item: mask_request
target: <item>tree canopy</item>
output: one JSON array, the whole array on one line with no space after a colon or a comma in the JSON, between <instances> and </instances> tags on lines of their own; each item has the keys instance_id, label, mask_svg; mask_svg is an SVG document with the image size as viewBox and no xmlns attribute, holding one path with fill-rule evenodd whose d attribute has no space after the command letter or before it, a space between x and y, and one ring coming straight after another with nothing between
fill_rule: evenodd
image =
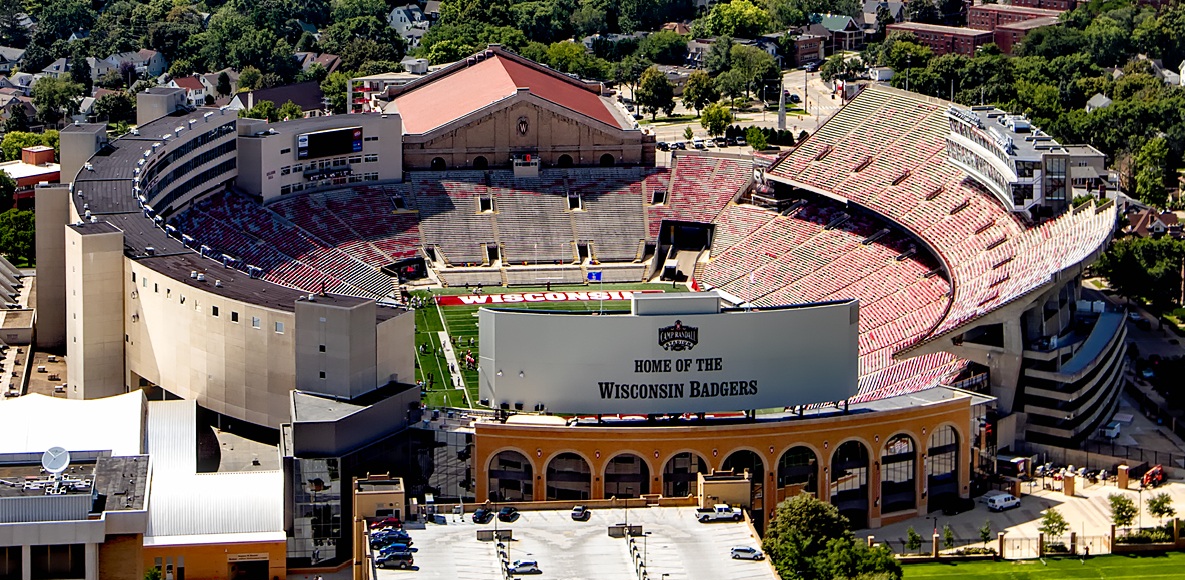
<instances>
[{"instance_id":1,"label":"tree canopy","mask_svg":"<svg viewBox=\"0 0 1185 580\"><path fill-rule=\"evenodd\" d=\"M779 504L763 541L763 549L780 576L785 579L818 580L849 579L875 577L887 580L901 580L903 571L890 550L882 545L871 549L863 542L856 542L848 528L849 523L834 506L820 501L810 494L800 494Z\"/></svg>"}]
</instances>

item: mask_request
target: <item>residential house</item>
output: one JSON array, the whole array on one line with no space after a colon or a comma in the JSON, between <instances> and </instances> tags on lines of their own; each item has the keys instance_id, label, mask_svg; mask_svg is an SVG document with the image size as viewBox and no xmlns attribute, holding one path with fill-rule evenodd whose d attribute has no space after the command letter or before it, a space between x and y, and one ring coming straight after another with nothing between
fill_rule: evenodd
<instances>
[{"instance_id":1,"label":"residential house","mask_svg":"<svg viewBox=\"0 0 1185 580\"><path fill-rule=\"evenodd\" d=\"M229 108L235 110L248 110L265 100L270 101L279 107L289 100L302 108L305 117L323 116L325 109L325 99L318 82L312 81L270 88L236 93L228 104Z\"/></svg>"},{"instance_id":2,"label":"residential house","mask_svg":"<svg viewBox=\"0 0 1185 580\"><path fill-rule=\"evenodd\" d=\"M646 36L646 33L640 32L636 32L631 34L626 34L612 33L603 35L601 34L595 34L582 38L581 42L586 49L590 51L593 50L594 43L598 41L602 41L610 43L616 43L625 40L633 39L640 40Z\"/></svg>"},{"instance_id":3,"label":"residential house","mask_svg":"<svg viewBox=\"0 0 1185 580\"><path fill-rule=\"evenodd\" d=\"M440 8L441 0L428 0L424 5L423 12L432 23L439 19L440 15Z\"/></svg>"},{"instance_id":4,"label":"residential house","mask_svg":"<svg viewBox=\"0 0 1185 580\"><path fill-rule=\"evenodd\" d=\"M319 64L329 73L335 72L341 66L341 60L339 56L327 53L297 52L295 55L303 71L306 71L314 65Z\"/></svg>"},{"instance_id":5,"label":"residential house","mask_svg":"<svg viewBox=\"0 0 1185 580\"><path fill-rule=\"evenodd\" d=\"M46 76L61 79L69 79L71 68L67 58L58 58L43 69L39 74L42 76Z\"/></svg>"},{"instance_id":6,"label":"residential house","mask_svg":"<svg viewBox=\"0 0 1185 580\"><path fill-rule=\"evenodd\" d=\"M75 31L71 33L67 40L68 43L72 43L77 41L86 39L90 37L90 31L81 29Z\"/></svg>"},{"instance_id":7,"label":"residential house","mask_svg":"<svg viewBox=\"0 0 1185 580\"><path fill-rule=\"evenodd\" d=\"M95 118L95 113L94 109L97 99L94 97L83 97L79 99L79 111L71 116L71 120L76 122L83 123L92 122Z\"/></svg>"},{"instance_id":8,"label":"residential house","mask_svg":"<svg viewBox=\"0 0 1185 580\"><path fill-rule=\"evenodd\" d=\"M883 7L888 11L894 22L899 22L904 20L905 16L905 3L903 2L880 0L865 0L863 8L863 23L866 35L878 35L885 31L880 30L878 17L880 8Z\"/></svg>"},{"instance_id":9,"label":"residential house","mask_svg":"<svg viewBox=\"0 0 1185 580\"><path fill-rule=\"evenodd\" d=\"M20 90L23 95L28 96L31 94L31 89L36 80L35 75L25 72L16 72L8 76L0 85L12 87Z\"/></svg>"},{"instance_id":10,"label":"residential house","mask_svg":"<svg viewBox=\"0 0 1185 580\"><path fill-rule=\"evenodd\" d=\"M32 102L31 98L20 93L19 89L4 88L0 90L0 123L7 122L17 108L22 109L27 120L31 131L40 131L44 129L44 125L36 117L36 109Z\"/></svg>"},{"instance_id":11,"label":"residential house","mask_svg":"<svg viewBox=\"0 0 1185 580\"><path fill-rule=\"evenodd\" d=\"M1142 237L1159 236L1170 232L1175 236L1180 236L1181 228L1178 216L1172 212L1159 213L1153 209L1146 209L1128 215L1128 223L1127 232Z\"/></svg>"},{"instance_id":12,"label":"residential house","mask_svg":"<svg viewBox=\"0 0 1185 580\"><path fill-rule=\"evenodd\" d=\"M1179 74L1180 84L1185 87L1185 61L1184 59L1179 67Z\"/></svg>"},{"instance_id":13,"label":"residential house","mask_svg":"<svg viewBox=\"0 0 1185 580\"><path fill-rule=\"evenodd\" d=\"M196 107L206 105L205 100L208 93L212 98L212 93L209 93L200 76L196 75L174 78L166 85L173 88L179 88L186 91L186 100L192 106Z\"/></svg>"},{"instance_id":14,"label":"residential house","mask_svg":"<svg viewBox=\"0 0 1185 580\"><path fill-rule=\"evenodd\" d=\"M112 70L118 70L118 65L113 63L107 59L100 59L93 57L87 57L86 62L89 67L92 80L96 82Z\"/></svg>"},{"instance_id":15,"label":"residential house","mask_svg":"<svg viewBox=\"0 0 1185 580\"><path fill-rule=\"evenodd\" d=\"M296 20L295 22L297 26L301 29L302 33L308 33L314 37L315 39L319 40L321 35L319 29L314 25L310 23L300 20Z\"/></svg>"},{"instance_id":16,"label":"residential house","mask_svg":"<svg viewBox=\"0 0 1185 580\"><path fill-rule=\"evenodd\" d=\"M12 47L4 47L0 46L0 72L5 73L11 72L12 70L21 66L26 50Z\"/></svg>"},{"instance_id":17,"label":"residential house","mask_svg":"<svg viewBox=\"0 0 1185 580\"><path fill-rule=\"evenodd\" d=\"M775 47L780 55L776 57L780 66L800 67L810 62L820 61L824 58L823 37L791 30L791 31L768 34L758 38L758 42Z\"/></svg>"},{"instance_id":18,"label":"residential house","mask_svg":"<svg viewBox=\"0 0 1185 580\"><path fill-rule=\"evenodd\" d=\"M395 29L404 40L409 48L418 47L422 38L430 26L430 21L417 4L412 3L394 8L388 15L388 23L391 28Z\"/></svg>"},{"instance_id":19,"label":"residential house","mask_svg":"<svg viewBox=\"0 0 1185 580\"><path fill-rule=\"evenodd\" d=\"M1087 113L1093 112L1093 111L1111 106L1113 102L1111 99L1100 93L1097 93L1087 101L1085 109Z\"/></svg>"},{"instance_id":20,"label":"residential house","mask_svg":"<svg viewBox=\"0 0 1185 580\"><path fill-rule=\"evenodd\" d=\"M830 52L860 50L864 45L865 30L862 23L858 23L852 17L845 15L823 14L810 14L811 22L817 22L830 32L832 46Z\"/></svg>"},{"instance_id":21,"label":"residential house","mask_svg":"<svg viewBox=\"0 0 1185 580\"><path fill-rule=\"evenodd\" d=\"M204 74L199 77L201 82L206 90L206 94L212 95L216 97L230 96L237 92L239 85L239 73L233 69L228 67L219 71ZM218 79L222 73L226 73L230 84L230 92L226 95L220 95L217 89Z\"/></svg>"},{"instance_id":22,"label":"residential house","mask_svg":"<svg viewBox=\"0 0 1185 580\"><path fill-rule=\"evenodd\" d=\"M168 67L168 62L157 50L143 49L135 52L127 52L114 54L102 60L107 61L98 66L92 65L92 78L96 80L110 70L117 70L125 63L130 63L138 75L149 77L157 77L165 72Z\"/></svg>"},{"instance_id":23,"label":"residential house","mask_svg":"<svg viewBox=\"0 0 1185 580\"><path fill-rule=\"evenodd\" d=\"M690 35L691 30L688 24L681 22L670 22L665 24L664 24L661 30L674 32L685 36Z\"/></svg>"},{"instance_id":24,"label":"residential house","mask_svg":"<svg viewBox=\"0 0 1185 580\"><path fill-rule=\"evenodd\" d=\"M930 48L935 56L951 53L960 54L964 56L973 57L978 47L987 44L994 42L994 32L978 30L970 28L945 26L915 22L898 22L888 26L889 31L906 31L914 33L922 44Z\"/></svg>"}]
</instances>

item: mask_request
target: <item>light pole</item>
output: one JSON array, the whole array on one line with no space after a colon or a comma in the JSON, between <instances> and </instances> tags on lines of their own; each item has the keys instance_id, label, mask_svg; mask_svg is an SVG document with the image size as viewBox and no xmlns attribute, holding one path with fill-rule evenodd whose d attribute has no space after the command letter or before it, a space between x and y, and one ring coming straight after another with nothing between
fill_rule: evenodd
<instances>
[{"instance_id":1,"label":"light pole","mask_svg":"<svg viewBox=\"0 0 1185 580\"><path fill-rule=\"evenodd\" d=\"M648 548L648 538L652 532L648 531L643 534L644 545L643 552L643 562L647 562Z\"/></svg>"},{"instance_id":2,"label":"light pole","mask_svg":"<svg viewBox=\"0 0 1185 580\"><path fill-rule=\"evenodd\" d=\"M911 57L907 57L906 80L906 85L905 89L908 93L909 89L909 79L910 73L909 75L911 64Z\"/></svg>"}]
</instances>

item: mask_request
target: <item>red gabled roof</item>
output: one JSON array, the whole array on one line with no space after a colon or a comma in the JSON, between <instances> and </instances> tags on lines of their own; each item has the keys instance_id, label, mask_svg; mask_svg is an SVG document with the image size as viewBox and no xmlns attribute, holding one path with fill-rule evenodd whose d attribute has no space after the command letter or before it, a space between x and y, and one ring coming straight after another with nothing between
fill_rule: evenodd
<instances>
[{"instance_id":1,"label":"red gabled roof","mask_svg":"<svg viewBox=\"0 0 1185 580\"><path fill-rule=\"evenodd\" d=\"M178 87L191 91L198 90L196 91L204 90L204 86L198 78L190 76L174 78L173 81Z\"/></svg>"},{"instance_id":2,"label":"red gabled roof","mask_svg":"<svg viewBox=\"0 0 1185 580\"><path fill-rule=\"evenodd\" d=\"M413 86L395 98L407 134L421 134L449 123L493 103L514 95L519 87L526 88L536 96L620 129L623 124L613 114L597 92L552 71L542 70L501 54L496 54L469 66L459 64L456 71L443 71L427 78L418 86Z\"/></svg>"}]
</instances>

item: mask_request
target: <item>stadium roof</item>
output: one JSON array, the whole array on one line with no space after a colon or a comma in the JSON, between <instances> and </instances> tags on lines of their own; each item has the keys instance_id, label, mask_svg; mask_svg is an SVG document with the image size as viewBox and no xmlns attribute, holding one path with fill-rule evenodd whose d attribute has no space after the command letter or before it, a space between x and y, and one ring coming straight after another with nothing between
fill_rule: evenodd
<instances>
[{"instance_id":1,"label":"stadium roof","mask_svg":"<svg viewBox=\"0 0 1185 580\"><path fill-rule=\"evenodd\" d=\"M141 455L144 429L144 395L139 390L106 398L85 400L58 398L37 394L30 394L0 403L0 424L4 435L0 439L0 454L43 452L54 446L62 447L70 451L111 451L113 456Z\"/></svg>"},{"instance_id":2,"label":"stadium roof","mask_svg":"<svg viewBox=\"0 0 1185 580\"><path fill-rule=\"evenodd\" d=\"M197 440L196 401L155 401L149 403L148 442L153 464L152 488L148 528L144 538L145 545L167 545L262 541L284 541L283 517L283 473L279 471L240 473L196 473Z\"/></svg>"},{"instance_id":3,"label":"stadium roof","mask_svg":"<svg viewBox=\"0 0 1185 580\"><path fill-rule=\"evenodd\" d=\"M629 128L629 124L615 114L612 105L600 95L599 84L582 82L492 46L489 50L459 62L439 72L404 86L394 100L403 121L405 134L422 134L457 120L497 102L510 98L523 88L540 98L616 128Z\"/></svg>"}]
</instances>

